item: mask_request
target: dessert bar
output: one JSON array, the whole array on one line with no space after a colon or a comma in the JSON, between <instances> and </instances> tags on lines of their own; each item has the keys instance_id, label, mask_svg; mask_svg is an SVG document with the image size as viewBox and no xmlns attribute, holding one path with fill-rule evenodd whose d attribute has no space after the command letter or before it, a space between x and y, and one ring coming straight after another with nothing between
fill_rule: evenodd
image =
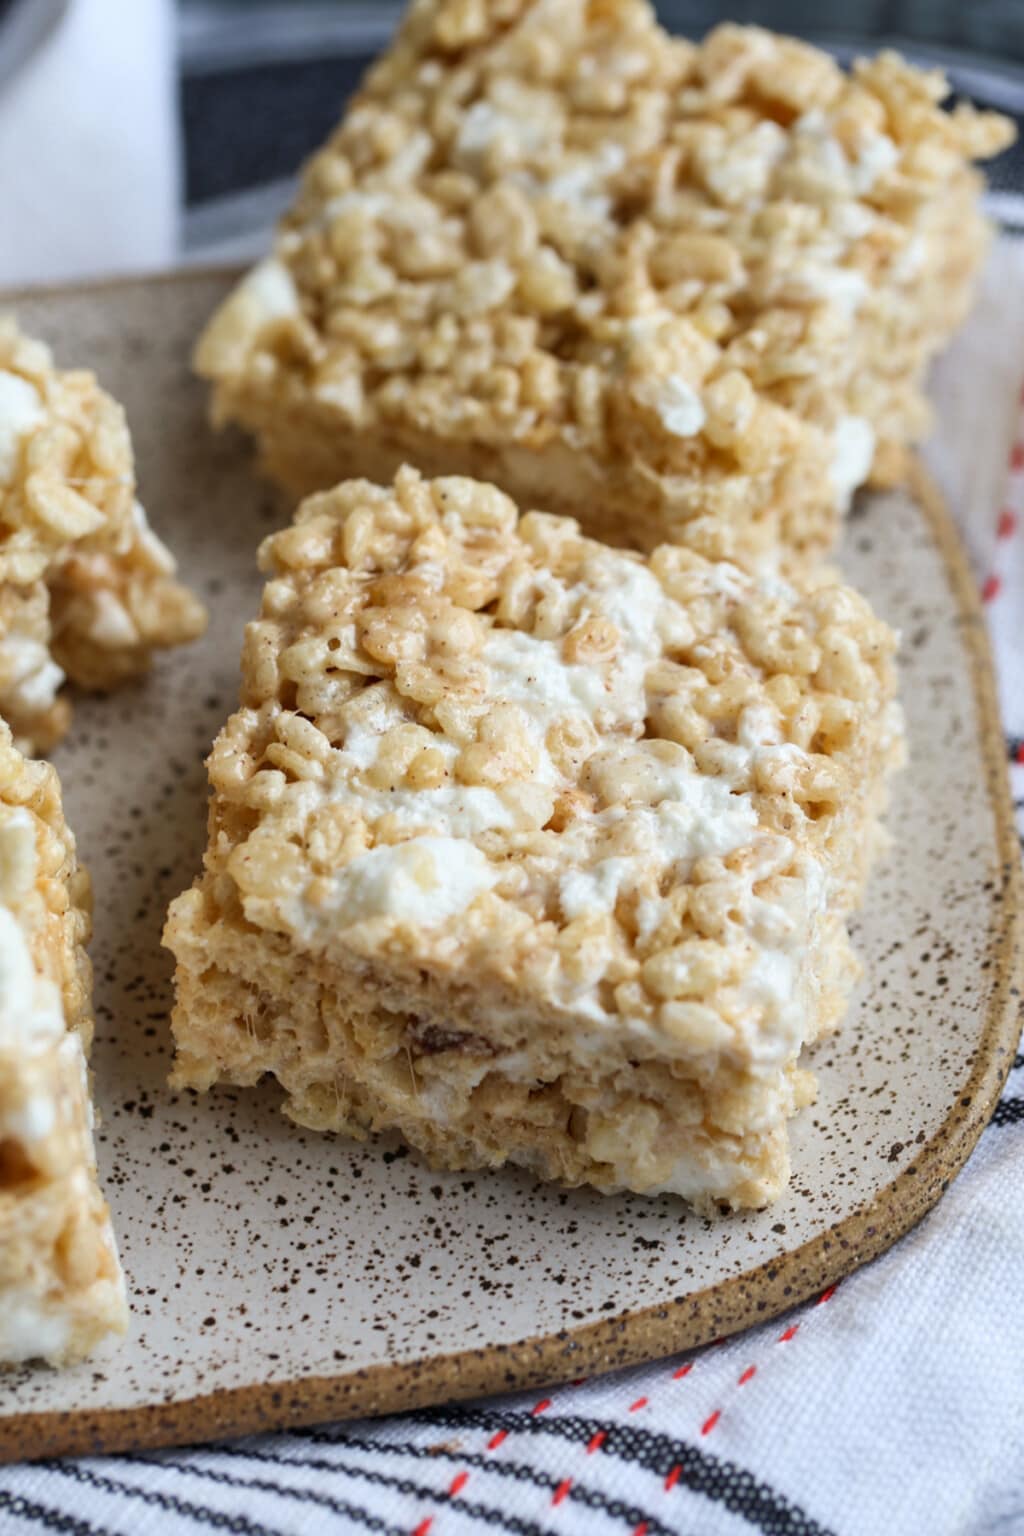
<instances>
[{"instance_id":1,"label":"dessert bar","mask_svg":"<svg viewBox=\"0 0 1024 1536\"><path fill-rule=\"evenodd\" d=\"M191 641L203 631L206 616L199 601L174 579L175 561L149 526L136 495L131 441L122 409L87 371L59 371L46 345L21 334L12 319L0 316L0 715L11 725L17 744L32 753L46 753L67 730L71 708L61 689L66 678L87 689L107 690L146 669L154 649Z\"/></svg>"},{"instance_id":2,"label":"dessert bar","mask_svg":"<svg viewBox=\"0 0 1024 1536\"><path fill-rule=\"evenodd\" d=\"M241 704L212 749L209 842L203 874L172 906L164 940L177 957L175 1085L197 1088L277 1077L287 1114L305 1126L354 1134L394 1129L438 1164L458 1168L517 1163L565 1184L679 1194L699 1205L760 1206L780 1192L788 1175L787 1119L814 1094L800 1051L838 1021L855 971L843 919L860 896L901 736L892 662L895 638L860 596L823 573L791 585L670 545L646 557L589 541L573 520L518 508L500 489L462 477L427 479L405 467L389 487L354 481L306 500L291 526L263 543L263 612L245 633Z\"/></svg>"},{"instance_id":3,"label":"dessert bar","mask_svg":"<svg viewBox=\"0 0 1024 1536\"><path fill-rule=\"evenodd\" d=\"M0 1365L37 1359L59 1366L84 1357L106 1334L123 1332L127 1324L125 1290L106 1204L98 1186L93 1141L93 1118L86 1061L92 1035L90 968L83 948L90 931L88 879L76 861L74 840L64 820L57 776L51 765L27 761L14 747L8 727L0 722L0 1193Z\"/></svg>"},{"instance_id":4,"label":"dessert bar","mask_svg":"<svg viewBox=\"0 0 1024 1536\"><path fill-rule=\"evenodd\" d=\"M927 362L964 317L987 238L973 160L994 154L1013 137L1007 120L961 105L944 111L945 79L886 52L843 72L827 53L754 27L720 26L699 45L667 35L643 0L419 0L324 148L310 162L270 254L226 300L197 346L196 368L213 383L214 419L237 421L256 435L264 468L298 496L357 475L387 481L404 461L433 474L462 473L499 484L521 503L576 517L590 535L646 551L670 541L748 565L812 560L834 542L843 508L862 481L892 482L929 421L922 385Z\"/></svg>"}]
</instances>

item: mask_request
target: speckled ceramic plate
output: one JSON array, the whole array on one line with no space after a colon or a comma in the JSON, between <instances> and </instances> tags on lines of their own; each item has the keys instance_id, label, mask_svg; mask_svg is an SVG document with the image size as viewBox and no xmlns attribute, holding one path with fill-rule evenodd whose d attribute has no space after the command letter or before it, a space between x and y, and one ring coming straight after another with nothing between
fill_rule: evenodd
<instances>
[{"instance_id":1,"label":"speckled ceramic plate","mask_svg":"<svg viewBox=\"0 0 1024 1536\"><path fill-rule=\"evenodd\" d=\"M878 1253L922 1216L966 1159L995 1101L1013 1052L1017 863L988 658L972 584L946 513L927 491L866 499L851 522L843 557L848 573L904 633L903 670L913 765L895 790L896 849L875 879L857 937L868 975L841 1034L816 1052L820 1101L796 1121L793 1186L767 1213L708 1222L669 1199L652 1202L540 1187L527 1174L437 1175L395 1146L356 1146L303 1133L279 1117L274 1089L174 1098L166 1090L170 961L158 944L166 904L193 876L204 844L205 750L236 698L241 625L257 604L256 542L282 515L251 473L246 445L206 430L203 392L188 376L189 343L227 281L208 274L35 296L18 304L23 325L53 341L63 361L89 361L129 409L146 505L212 610L206 641L161 662L148 682L112 699L79 702L71 741L58 754L69 813L96 887L97 1091L105 1119L99 1152L127 1267L135 1321L128 1341L67 1374L29 1369L0 1380L0 1457L135 1447L376 1412L594 1372L698 1344L784 1309Z\"/></svg>"}]
</instances>

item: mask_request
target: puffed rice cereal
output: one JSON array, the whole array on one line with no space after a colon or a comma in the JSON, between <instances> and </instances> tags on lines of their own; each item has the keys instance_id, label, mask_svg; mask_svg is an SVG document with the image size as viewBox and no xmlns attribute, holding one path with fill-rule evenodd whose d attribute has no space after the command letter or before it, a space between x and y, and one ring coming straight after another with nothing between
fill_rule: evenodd
<instances>
[{"instance_id":1,"label":"puffed rice cereal","mask_svg":"<svg viewBox=\"0 0 1024 1536\"><path fill-rule=\"evenodd\" d=\"M122 408L101 389L91 372L56 370L48 347L21 334L12 318L0 316L0 714L11 726L18 745L30 753L47 752L67 729L71 708L61 690L66 678L87 689L108 690L147 668L154 648L181 644L200 635L206 615L198 600L174 579L175 560L149 527L136 496L131 442Z\"/></svg>"},{"instance_id":2,"label":"puffed rice cereal","mask_svg":"<svg viewBox=\"0 0 1024 1536\"><path fill-rule=\"evenodd\" d=\"M753 27L719 26L699 46L665 34L644 0L415 0L394 44L372 70L329 142L306 166L299 195L267 258L244 279L211 321L195 352L198 371L213 382L214 419L238 421L256 434L266 470L298 495L358 473L385 480L406 460L431 473L461 472L498 483L519 500L576 517L594 537L649 550L667 540L745 564L816 557L834 541L843 509L860 483L893 481L929 419L921 384L928 361L963 318L987 237L972 160L992 155L1013 137L1008 121L961 104L947 114L942 72L917 70L891 51L857 62L849 74L812 46Z\"/></svg>"},{"instance_id":3,"label":"puffed rice cereal","mask_svg":"<svg viewBox=\"0 0 1024 1536\"><path fill-rule=\"evenodd\" d=\"M241 704L212 748L209 846L202 876L172 904L164 940L177 959L175 1086L247 1085L273 1073L297 1123L357 1135L391 1128L445 1167L520 1165L568 1184L678 1194L700 1206L759 1207L779 1194L788 1176L787 1120L814 1095L800 1051L838 1021L855 968L843 920L860 895L901 736L893 666L894 636L859 595L822 573L791 585L670 545L646 558L585 539L575 521L518 507L496 487L457 476L428 480L406 466L387 487L356 480L310 498L260 552L268 578L260 617L245 632Z\"/></svg>"},{"instance_id":4,"label":"puffed rice cereal","mask_svg":"<svg viewBox=\"0 0 1024 1536\"><path fill-rule=\"evenodd\" d=\"M97 1182L86 1059L92 1037L91 974L84 947L89 935L91 903L87 875L77 864L74 839L63 818L59 781L51 765L27 761L14 747L9 728L0 720L0 1184L0 1366L39 1358L57 1366L83 1358L106 1334L123 1332L128 1322L125 1290L108 1211Z\"/></svg>"}]
</instances>

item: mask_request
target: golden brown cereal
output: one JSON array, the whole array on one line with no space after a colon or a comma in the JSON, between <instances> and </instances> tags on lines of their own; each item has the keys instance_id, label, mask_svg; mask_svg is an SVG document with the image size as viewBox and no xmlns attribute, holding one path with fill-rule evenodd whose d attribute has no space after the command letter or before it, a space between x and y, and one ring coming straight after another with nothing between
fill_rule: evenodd
<instances>
[{"instance_id":1,"label":"golden brown cereal","mask_svg":"<svg viewBox=\"0 0 1024 1536\"><path fill-rule=\"evenodd\" d=\"M388 1127L449 1167L520 1162L546 1177L753 1207L776 1196L788 1175L786 1120L809 1095L800 1049L839 1020L854 967L844 929L876 843L887 772L900 754L891 633L860 597L822 574L790 587L676 545L644 558L589 541L572 521L518 508L494 486L402 469L391 487L356 480L311 498L261 550L268 585L243 653L242 701L211 752L210 838L203 876L171 906L165 940L177 957L176 1085L204 1089L220 1079L248 1085L270 1071L286 1090L285 1112L303 1124L361 1134Z\"/></svg>"},{"instance_id":2,"label":"golden brown cereal","mask_svg":"<svg viewBox=\"0 0 1024 1536\"><path fill-rule=\"evenodd\" d=\"M0 993L0 1365L34 1358L61 1365L83 1357L110 1331L123 1332L127 1322L125 1291L106 1204L97 1185L86 1060L92 1034L90 970L84 949L90 930L88 877L77 865L74 840L64 820L58 779L51 765L26 761L14 747L8 727L0 720L0 955L4 980Z\"/></svg>"},{"instance_id":3,"label":"golden brown cereal","mask_svg":"<svg viewBox=\"0 0 1024 1536\"><path fill-rule=\"evenodd\" d=\"M86 688L105 690L146 669L153 649L195 639L206 624L201 604L174 579L175 561L150 528L136 498L131 444L122 409L100 389L91 373L57 371L47 347L20 334L12 319L0 316L0 715L9 722L19 745L29 752L46 752L67 729L70 710L60 690L66 677Z\"/></svg>"},{"instance_id":4,"label":"golden brown cereal","mask_svg":"<svg viewBox=\"0 0 1024 1536\"><path fill-rule=\"evenodd\" d=\"M699 46L666 35L645 0L483 0L474 6L419 0L329 141L306 167L299 197L279 230L272 257L254 269L213 318L196 350L197 369L214 382L214 418L237 420L256 433L267 471L300 495L358 473L385 480L406 460L431 473L461 472L500 484L518 499L577 517L590 533L621 546L684 542L712 557L749 562L827 549L855 486L898 473L903 450L928 424L922 382L926 363L964 316L987 235L971 161L1002 149L1013 133L1007 120L963 106L944 112L945 80L886 52L847 73L811 46L752 27L720 26Z\"/></svg>"}]
</instances>

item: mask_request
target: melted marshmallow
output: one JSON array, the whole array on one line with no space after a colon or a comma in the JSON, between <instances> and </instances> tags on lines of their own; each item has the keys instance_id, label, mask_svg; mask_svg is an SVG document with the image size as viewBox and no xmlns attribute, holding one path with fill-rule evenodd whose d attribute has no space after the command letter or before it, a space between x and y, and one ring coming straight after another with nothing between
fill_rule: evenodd
<instances>
[{"instance_id":1,"label":"melted marshmallow","mask_svg":"<svg viewBox=\"0 0 1024 1536\"><path fill-rule=\"evenodd\" d=\"M356 858L333 877L333 893L322 909L321 922L342 929L373 918L386 917L430 928L465 910L479 895L493 886L497 874L485 855L466 839L425 835L394 846L380 845Z\"/></svg>"},{"instance_id":2,"label":"melted marshmallow","mask_svg":"<svg viewBox=\"0 0 1024 1536\"><path fill-rule=\"evenodd\" d=\"M849 507L854 491L866 481L873 463L875 447L875 435L871 424L864 418L852 415L841 418L834 431L831 476L839 508L844 511Z\"/></svg>"},{"instance_id":3,"label":"melted marshmallow","mask_svg":"<svg viewBox=\"0 0 1024 1536\"><path fill-rule=\"evenodd\" d=\"M699 393L680 375L673 374L668 377L658 398L657 413L665 429L673 435L682 438L692 437L699 433L706 421L706 412Z\"/></svg>"},{"instance_id":4,"label":"melted marshmallow","mask_svg":"<svg viewBox=\"0 0 1024 1536\"><path fill-rule=\"evenodd\" d=\"M0 487L13 481L23 439L43 422L45 415L43 403L38 391L30 381L17 374L0 369Z\"/></svg>"},{"instance_id":5,"label":"melted marshmallow","mask_svg":"<svg viewBox=\"0 0 1024 1536\"><path fill-rule=\"evenodd\" d=\"M6 709L12 713L43 713L52 706L65 679L62 669L54 662L46 645L38 639L10 632L0 640L0 688Z\"/></svg>"}]
</instances>

